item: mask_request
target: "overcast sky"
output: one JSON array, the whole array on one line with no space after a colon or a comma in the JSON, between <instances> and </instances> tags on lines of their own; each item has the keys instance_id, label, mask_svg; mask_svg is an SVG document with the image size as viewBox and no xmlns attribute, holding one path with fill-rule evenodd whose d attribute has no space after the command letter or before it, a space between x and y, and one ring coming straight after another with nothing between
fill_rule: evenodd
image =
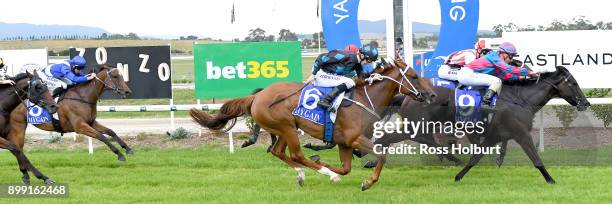
<instances>
[{"instance_id":1,"label":"overcast sky","mask_svg":"<svg viewBox=\"0 0 612 204\"><path fill-rule=\"evenodd\" d=\"M260 27L272 34L277 34L281 28L287 28L298 33L313 33L321 30L320 21L316 16L316 0L183 0L161 1L111 0L99 1L67 0L40 1L23 0L3 1L0 13L0 22L44 24L79 25L99 27L113 33L123 33L134 32L140 35L169 35L174 36L194 34L200 36L228 39L246 36L249 29ZM585 16L592 21L612 21L612 14L609 10L612 2L604 0L558 1L532 0L514 0L510 1L490 0L481 0L479 29L490 29L495 25L511 22L521 25L547 25L555 19L565 21L579 15ZM409 12L413 14L413 21L435 24L440 24L439 0L412 0ZM360 0L359 20L380 20L385 18L382 0ZM236 24L230 24L230 11L234 1L236 5Z\"/></svg>"}]
</instances>

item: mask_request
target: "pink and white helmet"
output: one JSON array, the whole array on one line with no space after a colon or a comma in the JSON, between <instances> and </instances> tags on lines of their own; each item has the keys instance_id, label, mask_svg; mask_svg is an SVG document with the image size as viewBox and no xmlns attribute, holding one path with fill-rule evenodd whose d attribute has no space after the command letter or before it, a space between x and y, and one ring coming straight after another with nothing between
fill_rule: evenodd
<instances>
[{"instance_id":1,"label":"pink and white helmet","mask_svg":"<svg viewBox=\"0 0 612 204\"><path fill-rule=\"evenodd\" d=\"M500 45L498 50L499 52L503 52L507 53L511 55L516 55L517 53L516 47L511 43L509 42L505 42Z\"/></svg>"}]
</instances>

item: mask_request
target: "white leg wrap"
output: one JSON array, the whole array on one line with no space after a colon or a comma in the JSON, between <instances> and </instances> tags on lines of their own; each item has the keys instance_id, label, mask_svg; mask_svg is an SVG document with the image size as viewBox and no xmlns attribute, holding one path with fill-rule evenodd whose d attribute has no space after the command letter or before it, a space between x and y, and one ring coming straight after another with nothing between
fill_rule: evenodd
<instances>
[{"instance_id":1,"label":"white leg wrap","mask_svg":"<svg viewBox=\"0 0 612 204\"><path fill-rule=\"evenodd\" d=\"M297 171L298 175L298 177L302 178L302 180L305 180L305 173L304 168L297 167L293 168Z\"/></svg>"},{"instance_id":2,"label":"white leg wrap","mask_svg":"<svg viewBox=\"0 0 612 204\"><path fill-rule=\"evenodd\" d=\"M319 173L330 176L330 180L337 182L341 180L340 175L336 173L325 167L323 167L317 171L319 172Z\"/></svg>"}]
</instances>

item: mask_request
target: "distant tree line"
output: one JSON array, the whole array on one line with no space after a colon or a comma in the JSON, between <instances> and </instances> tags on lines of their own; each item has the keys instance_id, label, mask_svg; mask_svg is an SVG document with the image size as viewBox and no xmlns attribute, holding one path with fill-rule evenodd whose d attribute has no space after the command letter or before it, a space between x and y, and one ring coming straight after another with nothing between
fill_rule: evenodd
<instances>
[{"instance_id":1,"label":"distant tree line","mask_svg":"<svg viewBox=\"0 0 612 204\"><path fill-rule=\"evenodd\" d=\"M521 27L513 23L509 23L505 25L499 24L493 27L493 31L496 33L496 37L501 37L503 32L530 31L551 31L574 30L612 30L612 22L605 22L601 21L594 23L582 16L578 16L567 22L556 20L546 26L539 25L537 26L529 25ZM570 125L578 116L576 108L572 106L553 106L554 113L565 128L571 127ZM597 104L590 107L590 108L596 118L600 119L604 123L604 127L609 127L612 123L612 104ZM601 97L610 97L611 89L601 89L596 88L584 90L585 95L588 97L600 98Z\"/></svg>"},{"instance_id":2,"label":"distant tree line","mask_svg":"<svg viewBox=\"0 0 612 204\"><path fill-rule=\"evenodd\" d=\"M523 26L519 26L513 23L509 23L505 25L499 24L492 28L496 35L495 37L501 37L503 32L529 31L550 31L573 30L612 30L612 22L605 22L601 21L594 23L587 19L583 16L578 16L567 22L563 22L559 20L555 20L547 26L537 25L538 26L531 25Z\"/></svg>"}]
</instances>

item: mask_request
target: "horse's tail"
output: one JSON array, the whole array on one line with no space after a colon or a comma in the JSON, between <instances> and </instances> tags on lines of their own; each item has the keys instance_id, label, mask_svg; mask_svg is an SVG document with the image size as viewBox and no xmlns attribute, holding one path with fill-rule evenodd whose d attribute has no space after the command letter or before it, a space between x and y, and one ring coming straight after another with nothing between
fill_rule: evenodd
<instances>
[{"instance_id":1,"label":"horse's tail","mask_svg":"<svg viewBox=\"0 0 612 204\"><path fill-rule=\"evenodd\" d=\"M213 130L218 130L222 128L226 125L229 120L242 116L249 113L252 103L255 97L254 95L251 95L243 98L235 99L231 100L223 104L218 114L213 117L206 112L192 108L190 111L190 115L194 121L203 126ZM256 90L252 93L255 94L261 90Z\"/></svg>"}]
</instances>

